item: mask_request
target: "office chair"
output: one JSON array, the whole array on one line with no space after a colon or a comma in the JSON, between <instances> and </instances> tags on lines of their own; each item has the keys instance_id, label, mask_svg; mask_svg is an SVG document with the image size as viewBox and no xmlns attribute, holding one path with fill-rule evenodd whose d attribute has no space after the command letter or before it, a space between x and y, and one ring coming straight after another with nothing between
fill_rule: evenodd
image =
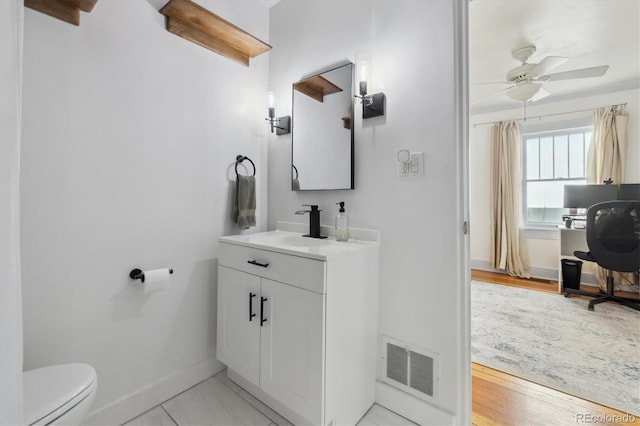
<instances>
[{"instance_id":1,"label":"office chair","mask_svg":"<svg viewBox=\"0 0 640 426\"><path fill-rule=\"evenodd\" d=\"M640 268L640 201L608 201L592 205L587 211L586 230L587 244L590 252L575 251L574 255L580 259L596 263L607 271L607 288L606 293L595 293L574 289L565 289L565 297L575 294L596 297L588 303L588 310L594 310L594 305L608 301L613 301L640 311L640 300L620 297L614 295L614 288L613 271L628 272L637 272Z\"/></svg>"}]
</instances>

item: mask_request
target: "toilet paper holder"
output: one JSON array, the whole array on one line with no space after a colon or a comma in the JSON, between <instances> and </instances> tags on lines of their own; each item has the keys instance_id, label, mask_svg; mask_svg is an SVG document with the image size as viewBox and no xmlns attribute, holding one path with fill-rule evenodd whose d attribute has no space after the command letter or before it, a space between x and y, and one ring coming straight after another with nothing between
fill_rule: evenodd
<instances>
[{"instance_id":1,"label":"toilet paper holder","mask_svg":"<svg viewBox=\"0 0 640 426\"><path fill-rule=\"evenodd\" d=\"M131 270L129 274L129 277L134 280L139 279L140 279L143 284L145 281L145 275L144 271L138 268L134 268L136 269ZM173 274L173 268L168 268L169 274Z\"/></svg>"}]
</instances>

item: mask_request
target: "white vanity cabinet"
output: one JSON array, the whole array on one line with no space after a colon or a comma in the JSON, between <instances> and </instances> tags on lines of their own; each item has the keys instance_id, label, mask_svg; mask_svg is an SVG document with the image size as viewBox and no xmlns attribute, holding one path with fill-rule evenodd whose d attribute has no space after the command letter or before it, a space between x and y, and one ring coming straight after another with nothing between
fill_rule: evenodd
<instances>
[{"instance_id":1,"label":"white vanity cabinet","mask_svg":"<svg viewBox=\"0 0 640 426\"><path fill-rule=\"evenodd\" d=\"M318 242L306 240L293 234L275 231L252 236L221 237L218 281L217 358L228 367L228 377L295 424L329 425L334 424L355 424L373 403L376 374L378 243L367 242L339 243L333 241Z\"/></svg>"},{"instance_id":2,"label":"white vanity cabinet","mask_svg":"<svg viewBox=\"0 0 640 426\"><path fill-rule=\"evenodd\" d=\"M218 359L251 383L268 393L286 405L296 407L300 415L316 424L320 424L323 366L322 358L325 296L321 294L221 265L219 269L218 304ZM261 259L270 258L263 255ZM262 272L256 269L253 273Z\"/></svg>"}]
</instances>

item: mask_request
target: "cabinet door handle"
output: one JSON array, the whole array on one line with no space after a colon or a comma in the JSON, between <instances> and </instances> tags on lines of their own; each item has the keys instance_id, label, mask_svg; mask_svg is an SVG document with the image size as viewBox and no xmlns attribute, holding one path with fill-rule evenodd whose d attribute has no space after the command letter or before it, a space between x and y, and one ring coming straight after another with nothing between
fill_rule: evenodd
<instances>
[{"instance_id":1,"label":"cabinet door handle","mask_svg":"<svg viewBox=\"0 0 640 426\"><path fill-rule=\"evenodd\" d=\"M253 313L252 306L252 299L257 295L254 293L250 292L249 297L249 321L251 322L253 317L257 316L255 315L257 314Z\"/></svg>"},{"instance_id":2,"label":"cabinet door handle","mask_svg":"<svg viewBox=\"0 0 640 426\"><path fill-rule=\"evenodd\" d=\"M260 315L261 319L260 326L263 326L264 322L267 322L267 320L268 319L264 318L264 302L268 300L266 297L261 297L261 302Z\"/></svg>"},{"instance_id":3,"label":"cabinet door handle","mask_svg":"<svg viewBox=\"0 0 640 426\"><path fill-rule=\"evenodd\" d=\"M270 265L267 263L260 263L254 260L251 260L247 262L249 263L258 266L267 268Z\"/></svg>"}]
</instances>

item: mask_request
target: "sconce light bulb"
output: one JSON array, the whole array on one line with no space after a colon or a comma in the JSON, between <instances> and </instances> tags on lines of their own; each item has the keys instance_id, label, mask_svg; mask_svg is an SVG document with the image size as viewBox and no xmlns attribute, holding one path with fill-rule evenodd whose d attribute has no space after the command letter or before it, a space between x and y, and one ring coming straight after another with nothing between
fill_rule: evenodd
<instances>
[{"instance_id":1,"label":"sconce light bulb","mask_svg":"<svg viewBox=\"0 0 640 426\"><path fill-rule=\"evenodd\" d=\"M357 74L357 81L362 82L367 82L371 77L371 52L367 49L360 49L356 51L355 59Z\"/></svg>"},{"instance_id":2,"label":"sconce light bulb","mask_svg":"<svg viewBox=\"0 0 640 426\"><path fill-rule=\"evenodd\" d=\"M273 91L269 91L268 93L267 91L267 105L269 109L275 109L275 94Z\"/></svg>"},{"instance_id":3,"label":"sconce light bulb","mask_svg":"<svg viewBox=\"0 0 640 426\"><path fill-rule=\"evenodd\" d=\"M266 97L268 109L268 119L270 123L271 127L271 130L272 134L274 130L275 114L275 93L272 91L268 91Z\"/></svg>"},{"instance_id":4,"label":"sconce light bulb","mask_svg":"<svg viewBox=\"0 0 640 426\"><path fill-rule=\"evenodd\" d=\"M360 65L360 78L362 81L366 81L367 79L367 63L365 62L361 64Z\"/></svg>"}]
</instances>

